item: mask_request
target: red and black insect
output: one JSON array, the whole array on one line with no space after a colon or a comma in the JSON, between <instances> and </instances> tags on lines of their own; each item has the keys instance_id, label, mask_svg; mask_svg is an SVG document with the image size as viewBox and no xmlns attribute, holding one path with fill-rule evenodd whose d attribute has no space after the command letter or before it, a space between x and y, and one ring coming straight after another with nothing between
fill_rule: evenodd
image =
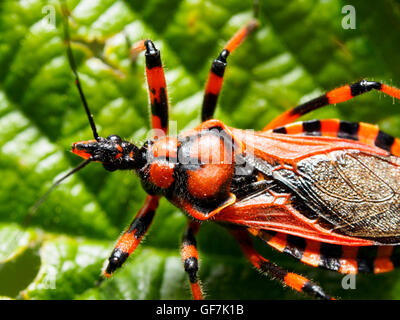
<instances>
[{"instance_id":1,"label":"red and black insect","mask_svg":"<svg viewBox=\"0 0 400 320\"><path fill-rule=\"evenodd\" d=\"M134 51L145 51L146 71L151 105L152 127L158 131L157 136L140 147L115 135L104 138L100 137L82 91L72 52L69 44L68 21L65 25L68 56L95 139L73 143L72 151L85 160L73 173L92 162L101 162L106 170L135 170L148 194L142 207L128 228L118 241L109 259L104 275L109 278L126 260L139 244L152 222L161 196L165 197L188 216L188 224L182 240L181 254L184 267L188 275L194 299L203 298L198 276L198 254L195 237L203 220L211 220L223 224L237 240L244 254L257 269L272 276L293 289L315 297L331 299L321 287L300 275L285 270L261 256L252 245L251 236L258 237L274 248L290 255L311 266L322 267L344 273L372 272L377 273L391 271L400 264L400 148L400 141L381 131L374 124L354 123L333 119L291 123L301 116L321 107L342 102L372 90L381 91L400 100L400 90L375 81L361 81L332 90L323 95L283 113L268 124L262 131L253 133L230 127L218 120L212 119L222 85L228 57L257 26L257 22L253 19L235 34L212 64L205 90L202 112L202 124L176 137L168 137L168 103L166 85L160 53L151 40L145 40L135 45Z\"/></svg>"}]
</instances>

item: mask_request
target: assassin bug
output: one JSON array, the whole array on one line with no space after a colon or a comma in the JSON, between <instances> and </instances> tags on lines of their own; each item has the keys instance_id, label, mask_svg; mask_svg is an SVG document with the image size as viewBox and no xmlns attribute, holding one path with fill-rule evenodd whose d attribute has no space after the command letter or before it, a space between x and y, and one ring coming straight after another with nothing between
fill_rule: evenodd
<instances>
[{"instance_id":1,"label":"assassin bug","mask_svg":"<svg viewBox=\"0 0 400 320\"><path fill-rule=\"evenodd\" d=\"M85 159L79 166L55 183L57 184L91 162L100 162L107 171L134 169L148 194L143 205L129 227L119 239L109 259L104 275L109 278L126 260L139 244L153 220L160 197L164 196L188 216L189 221L183 236L181 252L183 264L189 278L193 297L200 300L203 296L198 277L198 256L195 237L203 220L211 220L226 225L253 266L295 290L319 298L332 299L321 287L300 275L285 270L261 256L253 247L250 235L258 237L277 250L288 254L314 267L322 267L344 273L371 272L377 273L390 271L400 264L398 245L400 238L398 178L400 174L400 141L379 130L374 124L352 123L335 119L309 121L293 123L297 118L321 107L342 102L372 90L381 91L400 100L400 90L378 82L364 80L332 90L321 96L287 111L273 120L261 131L252 134L246 131L229 127L220 121L212 119L222 85L228 57L258 25L253 19L234 35L212 64L205 90L202 112L202 124L176 137L168 137L168 103L166 85L160 53L151 40L144 40L134 46L134 51L145 51L146 70L151 106L152 127L163 133L139 147L114 135L104 138L99 136L83 92L69 41L68 22L65 18L65 31L68 57L95 139L77 142L72 145L72 152ZM210 162L209 157L215 153L219 155Z\"/></svg>"}]
</instances>

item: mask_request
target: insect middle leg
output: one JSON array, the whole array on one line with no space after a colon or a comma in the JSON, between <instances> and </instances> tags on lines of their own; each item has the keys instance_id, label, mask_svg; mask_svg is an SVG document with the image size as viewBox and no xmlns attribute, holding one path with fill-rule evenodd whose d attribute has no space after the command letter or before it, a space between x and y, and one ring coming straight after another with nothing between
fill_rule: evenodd
<instances>
[{"instance_id":1,"label":"insect middle leg","mask_svg":"<svg viewBox=\"0 0 400 320\"><path fill-rule=\"evenodd\" d=\"M251 238L249 236L246 230L233 228L234 229L230 229L231 234L235 237L247 259L259 270L263 273L265 273L276 279L281 281L284 284L299 292L301 292L311 296L328 300L332 300L333 298L326 294L321 287L302 276L298 274L286 271L280 267L264 258L254 249Z\"/></svg>"},{"instance_id":2,"label":"insect middle leg","mask_svg":"<svg viewBox=\"0 0 400 320\"><path fill-rule=\"evenodd\" d=\"M188 225L182 238L181 255L185 270L189 278L189 280L193 297L196 300L203 300L203 295L202 290L199 282L197 274L198 270L198 254L195 237L199 229L200 225L198 222L193 220L188 222Z\"/></svg>"},{"instance_id":3,"label":"insect middle leg","mask_svg":"<svg viewBox=\"0 0 400 320\"><path fill-rule=\"evenodd\" d=\"M313 99L289 110L283 113L271 121L262 131L265 131L283 126L294 121L301 116L306 114L312 111L328 105L339 103L349 100L361 94L363 94L372 90L377 90L385 93L397 99L400 99L400 89L383 84L379 82L363 80L350 85L346 85L332 90L319 97Z\"/></svg>"},{"instance_id":4,"label":"insect middle leg","mask_svg":"<svg viewBox=\"0 0 400 320\"><path fill-rule=\"evenodd\" d=\"M227 59L230 54L243 42L250 33L258 27L258 23L256 19L252 19L230 39L224 48L219 55L213 62L209 73L204 95L202 107L201 121L203 122L212 118L216 107L218 98L222 87L224 74L227 64Z\"/></svg>"},{"instance_id":5,"label":"insect middle leg","mask_svg":"<svg viewBox=\"0 0 400 320\"><path fill-rule=\"evenodd\" d=\"M116 269L122 266L122 265L137 247L150 226L158 206L159 200L159 196L149 196L146 197L144 204L137 214L127 230L122 235L115 246L109 259L109 262L104 272L104 277L110 277Z\"/></svg>"}]
</instances>

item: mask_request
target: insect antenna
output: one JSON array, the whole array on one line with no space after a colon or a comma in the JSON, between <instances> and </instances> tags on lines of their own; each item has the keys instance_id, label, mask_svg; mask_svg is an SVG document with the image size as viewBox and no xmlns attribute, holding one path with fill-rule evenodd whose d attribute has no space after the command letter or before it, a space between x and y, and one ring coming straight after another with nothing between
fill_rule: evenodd
<instances>
[{"instance_id":1,"label":"insect antenna","mask_svg":"<svg viewBox=\"0 0 400 320\"><path fill-rule=\"evenodd\" d=\"M23 225L24 226L30 225L29 224L31 220L31 219L38 209L46 199L53 190L63 181L73 174L77 172L83 168L87 165L93 160L89 159L88 159L83 161L77 166L71 170L63 176L54 182L51 186L46 192L29 210L24 220Z\"/></svg>"},{"instance_id":2,"label":"insect antenna","mask_svg":"<svg viewBox=\"0 0 400 320\"><path fill-rule=\"evenodd\" d=\"M260 1L258 0L253 0L253 17L256 19L260 18L259 17L260 5Z\"/></svg>"},{"instance_id":3,"label":"insect antenna","mask_svg":"<svg viewBox=\"0 0 400 320\"><path fill-rule=\"evenodd\" d=\"M70 43L69 26L68 20L69 12L65 2L61 2L61 7L62 13L64 17L64 39L67 46L67 54L70 66L75 77L75 82L77 87L84 107L95 139L98 140L99 138L92 114L91 113L84 94L82 89L80 81ZM27 214L24 219L23 224L25 226L29 225L32 218L42 204L50 194L59 184L72 175L86 166L93 160L87 159L82 162L59 179L55 181L42 197L29 209Z\"/></svg>"},{"instance_id":4,"label":"insect antenna","mask_svg":"<svg viewBox=\"0 0 400 320\"><path fill-rule=\"evenodd\" d=\"M64 40L66 44L67 48L67 54L70 66L74 75L75 79L75 83L77 87L84 107L95 139L98 140L99 137L92 114L91 113L86 99L82 89L74 57L72 51L70 41L69 26L69 22L68 20L69 16L69 12L67 7L64 1L61 5L62 13L64 17L63 21L64 25Z\"/></svg>"}]
</instances>

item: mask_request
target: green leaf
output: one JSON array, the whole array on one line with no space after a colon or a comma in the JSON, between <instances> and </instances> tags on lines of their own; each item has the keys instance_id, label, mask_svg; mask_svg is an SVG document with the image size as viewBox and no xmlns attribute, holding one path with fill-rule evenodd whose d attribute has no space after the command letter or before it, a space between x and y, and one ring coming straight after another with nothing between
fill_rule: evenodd
<instances>
[{"instance_id":1,"label":"green leaf","mask_svg":"<svg viewBox=\"0 0 400 320\"><path fill-rule=\"evenodd\" d=\"M179 255L180 240L186 223L184 215L166 201L162 201L148 236L122 269L110 280L98 282L101 270L116 240L142 205L145 195L137 178L130 172L107 173L99 164L92 164L58 187L28 221L27 212L48 189L53 181L80 162L69 150L72 143L92 136L66 56L59 2L42 0L22 1L5 0L0 2L0 213L0 298L25 299L191 299L189 286ZM182 0L116 0L67 0L72 18L70 22L72 44L85 94L101 135L118 134L139 144L144 142L149 129L148 99L144 74L144 57L140 56L135 65L130 62L126 38L132 43L145 38L152 38L161 50L167 78L171 120L176 120L178 130L198 125L204 85L210 65L225 43L252 15L252 1ZM216 116L230 126L260 130L276 115L327 90L364 78L400 86L400 70L397 35L400 31L399 2L388 0L377 3L371 0L358 1L316 0L292 1L266 0L261 2L260 28L231 56ZM200 277L208 299L300 299L304 297L259 274L251 268L228 233L221 226L208 222L203 224L198 237L200 256ZM330 294L344 298L400 298L399 271L380 275L357 275L357 290L343 290L341 284L343 275L309 267L256 241L256 246L264 256L290 270L298 272L320 283ZM390 134L400 136L400 110L398 102L374 92L345 103L319 110L304 118L336 118L374 123ZM341 8L350 3L356 8L356 29L343 29ZM55 21L50 16L54 10Z\"/></svg>"}]
</instances>

